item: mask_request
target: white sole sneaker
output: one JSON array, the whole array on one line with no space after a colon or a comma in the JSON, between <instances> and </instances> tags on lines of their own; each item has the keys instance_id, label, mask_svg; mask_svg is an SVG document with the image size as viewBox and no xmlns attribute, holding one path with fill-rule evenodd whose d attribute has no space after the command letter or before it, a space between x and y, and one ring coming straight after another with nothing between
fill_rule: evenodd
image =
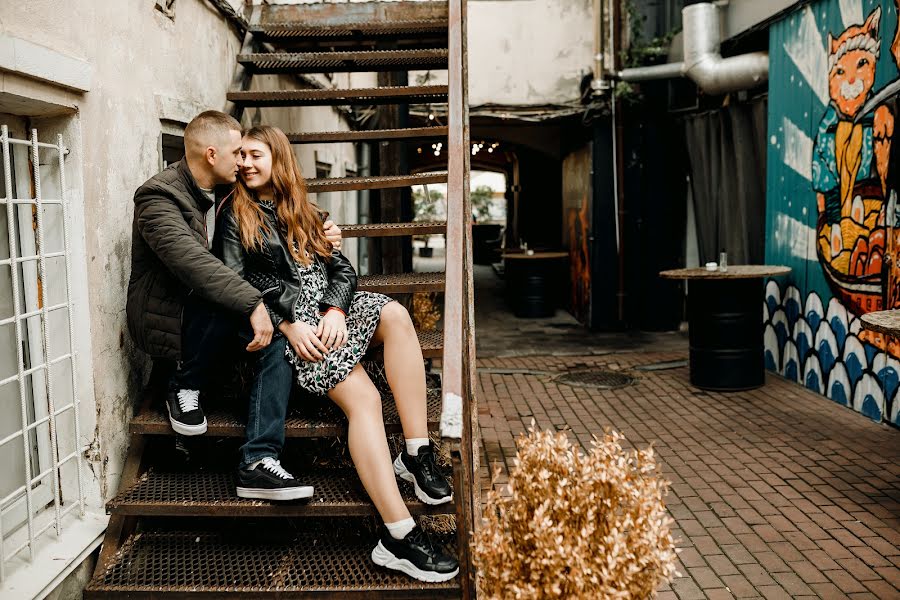
<instances>
[{"instance_id":1,"label":"white sole sneaker","mask_svg":"<svg viewBox=\"0 0 900 600\"><path fill-rule=\"evenodd\" d=\"M373 550L371 556L376 565L386 568L399 571L417 580L429 583L437 583L449 581L455 577L459 572L458 568L452 572L448 573L440 573L421 570L408 560L399 558L386 549L380 540L377 545Z\"/></svg>"},{"instance_id":2,"label":"white sole sneaker","mask_svg":"<svg viewBox=\"0 0 900 600\"><path fill-rule=\"evenodd\" d=\"M402 455L398 455L393 464L393 468L396 476L413 484L416 497L425 504L435 506L445 504L451 502L453 498L452 493L448 496L437 499L431 497L420 488L414 476L406 467L402 460Z\"/></svg>"},{"instance_id":3,"label":"white sole sneaker","mask_svg":"<svg viewBox=\"0 0 900 600\"><path fill-rule=\"evenodd\" d=\"M172 418L168 403L166 405L171 426L176 433L187 436L195 436L205 434L207 431L207 420L205 416L203 422L197 425L190 425L179 422Z\"/></svg>"},{"instance_id":4,"label":"white sole sneaker","mask_svg":"<svg viewBox=\"0 0 900 600\"><path fill-rule=\"evenodd\" d=\"M258 499L278 501L285 501L310 498L314 495L314 486L301 486L299 487L273 489L236 487L237 497L248 499Z\"/></svg>"}]
</instances>

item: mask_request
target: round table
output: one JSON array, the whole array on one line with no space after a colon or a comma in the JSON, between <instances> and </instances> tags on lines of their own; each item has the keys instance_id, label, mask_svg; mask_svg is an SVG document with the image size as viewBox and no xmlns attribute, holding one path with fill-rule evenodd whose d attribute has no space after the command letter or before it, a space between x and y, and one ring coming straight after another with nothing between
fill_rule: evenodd
<instances>
[{"instance_id":1,"label":"round table","mask_svg":"<svg viewBox=\"0 0 900 600\"><path fill-rule=\"evenodd\" d=\"M895 309L872 312L865 314L860 317L864 328L871 331L894 337L900 337L900 310Z\"/></svg>"},{"instance_id":2,"label":"round table","mask_svg":"<svg viewBox=\"0 0 900 600\"><path fill-rule=\"evenodd\" d=\"M764 336L760 300L763 294L763 278L786 275L792 270L788 267L764 265L736 265L728 267L726 271L709 271L704 268L682 269L663 271L659 276L669 279L682 279L690 281L688 297L688 314L690 349L690 382L698 388L715 391L740 391L761 387L765 383Z\"/></svg>"},{"instance_id":3,"label":"round table","mask_svg":"<svg viewBox=\"0 0 900 600\"><path fill-rule=\"evenodd\" d=\"M555 314L558 291L557 281L559 277L554 267L555 262L569 257L568 252L554 251L536 251L529 255L526 251L508 250L503 255L505 263L504 272L511 304L515 315L520 318L536 318L551 317Z\"/></svg>"}]
</instances>

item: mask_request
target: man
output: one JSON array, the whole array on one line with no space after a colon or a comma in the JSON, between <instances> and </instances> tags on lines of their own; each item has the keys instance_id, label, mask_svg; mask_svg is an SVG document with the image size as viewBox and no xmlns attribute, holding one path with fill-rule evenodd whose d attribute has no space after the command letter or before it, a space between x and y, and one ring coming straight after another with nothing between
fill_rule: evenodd
<instances>
[{"instance_id":1,"label":"man","mask_svg":"<svg viewBox=\"0 0 900 600\"><path fill-rule=\"evenodd\" d=\"M208 110L195 117L184 130L185 157L146 182L136 191L132 243L132 266L127 299L127 322L135 344L156 359L182 360L169 386L166 405L173 430L186 436L205 434L208 423L199 403L200 390L205 388L218 352L229 340L243 334L247 352L255 352L257 370L279 368L285 357L269 347L273 334L273 323L258 291L209 252L215 221L215 187L234 184L241 162L241 125L227 114ZM253 466L258 472L259 494L276 499L293 499L312 495L312 489L301 485L272 459ZM267 443L266 436L283 435L283 414L280 433L276 431L277 411L252 411L246 448L256 448ZM336 247L340 247L340 230L330 221L325 224L327 238Z\"/></svg>"}]
</instances>

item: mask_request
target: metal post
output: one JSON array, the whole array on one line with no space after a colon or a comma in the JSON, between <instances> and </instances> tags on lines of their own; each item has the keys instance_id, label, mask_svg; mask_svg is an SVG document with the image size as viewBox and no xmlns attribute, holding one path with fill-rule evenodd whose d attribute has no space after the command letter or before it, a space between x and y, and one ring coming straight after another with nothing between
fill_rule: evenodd
<instances>
[{"instance_id":1,"label":"metal post","mask_svg":"<svg viewBox=\"0 0 900 600\"><path fill-rule=\"evenodd\" d=\"M46 309L46 298L42 296L40 300L40 320L43 345L44 373L48 407L50 418L49 423L50 447L52 466L53 497L55 526L57 536L61 535L60 492L57 431L52 386L51 366L49 353L50 347L48 324L48 315ZM39 272L40 280L45 287L44 296L48 293L47 285L44 228L43 207L41 200L40 168L39 159L39 148L37 144L37 129L32 129L32 163L34 181L36 218L38 239L37 243Z\"/></svg>"},{"instance_id":2,"label":"metal post","mask_svg":"<svg viewBox=\"0 0 900 600\"><path fill-rule=\"evenodd\" d=\"M69 209L66 193L65 163L64 159L67 151L63 143L62 135L58 134L58 152L60 187L60 201L62 206L66 283L66 302L68 309L70 356L70 365L72 377L72 396L74 416L74 447L76 454L76 463L78 486L78 501L80 508L80 516L85 516L85 506L82 464L80 416L79 411L79 397L77 391L77 379L74 316L74 304L71 291L72 270L71 261Z\"/></svg>"},{"instance_id":3,"label":"metal post","mask_svg":"<svg viewBox=\"0 0 900 600\"><path fill-rule=\"evenodd\" d=\"M8 242L11 265L11 276L15 326L17 358L17 372L21 409L21 419L23 431L24 472L29 554L31 561L34 557L34 528L32 499L30 482L31 464L28 437L24 432L28 420L25 388L24 361L22 341L21 312L18 273L16 262L17 252L15 241L15 218L12 202L7 202ZM2 144L3 164L5 180L5 192L7 199L13 199L11 160L8 126L2 125L0 129L0 140ZM6 556L0 556L0 563L5 561Z\"/></svg>"}]
</instances>

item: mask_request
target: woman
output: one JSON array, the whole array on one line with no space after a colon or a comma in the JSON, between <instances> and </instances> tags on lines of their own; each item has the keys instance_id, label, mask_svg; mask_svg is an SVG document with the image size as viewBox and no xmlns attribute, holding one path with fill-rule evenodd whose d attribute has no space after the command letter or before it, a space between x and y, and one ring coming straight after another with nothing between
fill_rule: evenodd
<instances>
[{"instance_id":1,"label":"woman","mask_svg":"<svg viewBox=\"0 0 900 600\"><path fill-rule=\"evenodd\" d=\"M412 482L418 498L429 505L452 501L449 484L436 467L434 452L428 440L424 362L414 327L405 308L385 295L356 291L356 275L348 260L326 242L322 227L322 214L307 198L305 184L287 137L277 128L261 125L245 132L242 145L243 167L233 198L219 210L214 247L224 262L261 291L276 328L285 341L285 360L292 365L294 382L308 392L326 395L342 409L349 420L348 437L349 449L360 479L387 527L372 554L373 562L423 581L438 582L452 579L458 572L458 562L433 545L411 517L400 494L395 475ZM392 464L383 423L380 394L359 363L370 344L383 344L385 370L398 410L407 447ZM270 404L286 408L289 386L282 385L286 370L257 376L256 384L281 395ZM253 475L252 463L239 470L239 483ZM276 442L271 449L277 454L281 448ZM296 480L284 470L284 480Z\"/></svg>"}]
</instances>

